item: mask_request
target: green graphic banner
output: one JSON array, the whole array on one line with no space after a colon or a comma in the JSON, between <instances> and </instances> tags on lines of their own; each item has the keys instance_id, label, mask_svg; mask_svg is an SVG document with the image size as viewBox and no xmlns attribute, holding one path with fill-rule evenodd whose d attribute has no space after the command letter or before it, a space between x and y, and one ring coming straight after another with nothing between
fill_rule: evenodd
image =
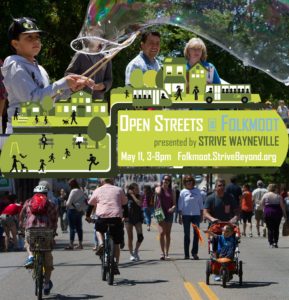
<instances>
[{"instance_id":1,"label":"green graphic banner","mask_svg":"<svg viewBox=\"0 0 289 300\"><path fill-rule=\"evenodd\" d=\"M288 148L288 134L283 121L275 111L234 111L224 110L214 111L200 110L196 111L186 110L148 111L118 111L118 165L122 167L138 167L147 166L172 167L197 166L211 167L233 166L246 167L259 166L280 167L285 160Z\"/></svg>"}]
</instances>

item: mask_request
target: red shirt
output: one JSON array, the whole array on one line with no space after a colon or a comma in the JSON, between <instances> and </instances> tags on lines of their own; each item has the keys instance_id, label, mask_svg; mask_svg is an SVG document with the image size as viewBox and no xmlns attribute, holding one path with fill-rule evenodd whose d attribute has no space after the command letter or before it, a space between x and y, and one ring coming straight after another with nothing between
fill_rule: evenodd
<instances>
[{"instance_id":1,"label":"red shirt","mask_svg":"<svg viewBox=\"0 0 289 300\"><path fill-rule=\"evenodd\" d=\"M249 191L244 191L241 198L241 210L245 211L246 212L252 212L253 210L253 206L252 193Z\"/></svg>"},{"instance_id":2,"label":"red shirt","mask_svg":"<svg viewBox=\"0 0 289 300\"><path fill-rule=\"evenodd\" d=\"M15 215L19 214L22 209L22 206L19 204L14 203L12 204L8 204L10 205L6 206L2 212L2 214L9 215Z\"/></svg>"}]
</instances>

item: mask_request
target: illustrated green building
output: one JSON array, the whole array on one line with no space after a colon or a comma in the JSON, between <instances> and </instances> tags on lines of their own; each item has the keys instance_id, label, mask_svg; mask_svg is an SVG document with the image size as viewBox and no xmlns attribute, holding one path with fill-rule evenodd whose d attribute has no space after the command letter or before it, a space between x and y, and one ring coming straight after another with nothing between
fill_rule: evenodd
<instances>
[{"instance_id":1,"label":"illustrated green building","mask_svg":"<svg viewBox=\"0 0 289 300\"><path fill-rule=\"evenodd\" d=\"M43 109L39 104L39 102L26 102L21 104L20 113L21 116L28 117L37 116L35 115L41 116L43 113Z\"/></svg>"},{"instance_id":2,"label":"illustrated green building","mask_svg":"<svg viewBox=\"0 0 289 300\"><path fill-rule=\"evenodd\" d=\"M186 95L186 61L185 59L180 57L178 58L171 58L171 57L165 59L163 65L163 76L164 88L169 95L173 95L177 92L178 86L180 87L182 91L182 95Z\"/></svg>"},{"instance_id":3,"label":"illustrated green building","mask_svg":"<svg viewBox=\"0 0 289 300\"><path fill-rule=\"evenodd\" d=\"M78 117L104 116L108 116L108 106L106 102L101 101L97 100L93 100L90 94L83 91L78 92L73 94L72 93L71 98L58 100L55 104L55 116L64 117L69 117L74 110Z\"/></svg>"},{"instance_id":4,"label":"illustrated green building","mask_svg":"<svg viewBox=\"0 0 289 300\"><path fill-rule=\"evenodd\" d=\"M204 97L203 96L205 93L206 84L207 76L207 69L203 66L200 64L198 63L191 67L191 68L188 72L187 77L188 75L188 87L187 85L188 94L192 95L193 93L194 95L194 90L197 88L199 91L200 96Z\"/></svg>"}]
</instances>

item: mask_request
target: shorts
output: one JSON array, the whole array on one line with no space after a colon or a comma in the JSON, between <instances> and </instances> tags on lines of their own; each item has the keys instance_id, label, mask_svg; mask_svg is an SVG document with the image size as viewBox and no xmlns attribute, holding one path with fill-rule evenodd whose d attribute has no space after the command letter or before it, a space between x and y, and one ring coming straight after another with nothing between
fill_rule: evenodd
<instances>
[{"instance_id":1,"label":"shorts","mask_svg":"<svg viewBox=\"0 0 289 300\"><path fill-rule=\"evenodd\" d=\"M13 227L17 226L17 220L14 216L6 215L5 218L3 214L2 217L3 219L1 221L2 226L5 231L10 231L14 228Z\"/></svg>"},{"instance_id":2,"label":"shorts","mask_svg":"<svg viewBox=\"0 0 289 300\"><path fill-rule=\"evenodd\" d=\"M172 213L170 214L165 215L165 217L164 222L171 223L173 223L173 219L174 215Z\"/></svg>"},{"instance_id":3,"label":"shorts","mask_svg":"<svg viewBox=\"0 0 289 300\"><path fill-rule=\"evenodd\" d=\"M241 218L245 224L246 222L251 223L252 215L253 217L253 212L247 212L242 210L241 213Z\"/></svg>"},{"instance_id":4,"label":"shorts","mask_svg":"<svg viewBox=\"0 0 289 300\"><path fill-rule=\"evenodd\" d=\"M263 210L255 210L255 219L258 220L263 220L264 219Z\"/></svg>"},{"instance_id":5,"label":"shorts","mask_svg":"<svg viewBox=\"0 0 289 300\"><path fill-rule=\"evenodd\" d=\"M105 233L107 230L107 224L114 224L114 225L110 227L110 232L113 240L115 244L120 244L123 240L124 232L121 218L116 218L100 218L96 220L95 226L95 230L101 233Z\"/></svg>"}]
</instances>

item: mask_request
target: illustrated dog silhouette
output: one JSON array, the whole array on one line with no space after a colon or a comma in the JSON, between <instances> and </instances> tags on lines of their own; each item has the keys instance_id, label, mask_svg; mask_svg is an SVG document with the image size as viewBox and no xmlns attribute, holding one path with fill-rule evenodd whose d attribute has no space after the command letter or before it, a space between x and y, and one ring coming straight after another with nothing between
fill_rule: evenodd
<instances>
[{"instance_id":1,"label":"illustrated dog silhouette","mask_svg":"<svg viewBox=\"0 0 289 300\"><path fill-rule=\"evenodd\" d=\"M64 126L65 125L69 124L69 120L67 120L63 119L62 121Z\"/></svg>"}]
</instances>

